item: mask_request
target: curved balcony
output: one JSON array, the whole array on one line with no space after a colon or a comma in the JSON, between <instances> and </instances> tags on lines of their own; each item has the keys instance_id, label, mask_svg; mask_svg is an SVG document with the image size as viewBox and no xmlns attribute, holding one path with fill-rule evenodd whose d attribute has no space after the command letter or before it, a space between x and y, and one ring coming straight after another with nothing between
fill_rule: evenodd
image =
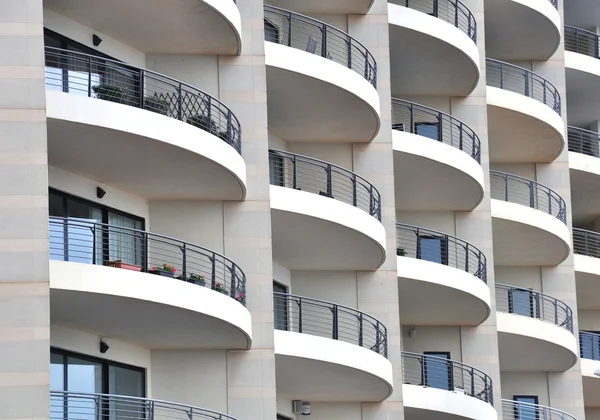
<instances>
[{"instance_id":1,"label":"curved balcony","mask_svg":"<svg viewBox=\"0 0 600 420\"><path fill-rule=\"evenodd\" d=\"M477 25L474 16L467 6L459 0L388 0L388 19L390 26L390 61L392 78L391 91L395 96L408 95L467 96L475 87L480 77L479 58L479 51L476 44L477 38ZM423 68L444 69L440 72L426 72Z\"/></svg>"},{"instance_id":2,"label":"curved balcony","mask_svg":"<svg viewBox=\"0 0 600 420\"><path fill-rule=\"evenodd\" d=\"M539 419L548 420L577 420L575 417L563 411L553 408L541 405L503 399L502 402L502 410L503 418L507 420L535 420Z\"/></svg>"},{"instance_id":3,"label":"curved balcony","mask_svg":"<svg viewBox=\"0 0 600 420\"><path fill-rule=\"evenodd\" d=\"M310 157L278 150L269 150L271 216L274 259L291 270L375 270L385 261L385 230L381 222L381 196L375 187L357 174L334 164Z\"/></svg>"},{"instance_id":4,"label":"curved balcony","mask_svg":"<svg viewBox=\"0 0 600 420\"><path fill-rule=\"evenodd\" d=\"M242 39L241 16L235 0L180 0L175 3L166 4L160 0L128 0L126 8L120 0L107 0L100 2L89 0L48 0L44 2L45 7L96 31L100 32L145 53L194 54L205 55L237 55L241 53Z\"/></svg>"},{"instance_id":5,"label":"curved balcony","mask_svg":"<svg viewBox=\"0 0 600 420\"><path fill-rule=\"evenodd\" d=\"M565 60L568 116L570 125L586 126L599 118L593 110L600 106L600 65L600 51L599 46L600 38L598 34L579 28L571 26L565 26Z\"/></svg>"},{"instance_id":6,"label":"curved balcony","mask_svg":"<svg viewBox=\"0 0 600 420\"><path fill-rule=\"evenodd\" d=\"M316 19L290 11L264 5L265 55L267 70L267 90L269 130L288 141L357 142L369 142L377 135L380 125L380 100L376 89L377 65L374 58L365 46L345 32Z\"/></svg>"},{"instance_id":7,"label":"curved balcony","mask_svg":"<svg viewBox=\"0 0 600 420\"><path fill-rule=\"evenodd\" d=\"M245 275L234 262L214 251L173 238L127 227L97 223L88 219L50 217L49 226L50 283L51 315L53 324L90 331L97 335L132 341L149 348L174 349L196 348L211 349L248 349L251 341L251 317L246 307Z\"/></svg>"},{"instance_id":8,"label":"curved balcony","mask_svg":"<svg viewBox=\"0 0 600 420\"><path fill-rule=\"evenodd\" d=\"M576 279L578 310L600 310L600 304L596 297L600 291L600 233L583 229L573 228L573 240L574 262Z\"/></svg>"},{"instance_id":9,"label":"curved balcony","mask_svg":"<svg viewBox=\"0 0 600 420\"><path fill-rule=\"evenodd\" d=\"M309 14L367 14L368 13L375 0L337 0L328 2L324 2L317 0L310 0L299 2L292 0L270 0L269 3L275 6L285 9L294 10L295 12Z\"/></svg>"},{"instance_id":10,"label":"curved balcony","mask_svg":"<svg viewBox=\"0 0 600 420\"><path fill-rule=\"evenodd\" d=\"M397 268L400 294L400 315L404 324L419 325L477 325L486 320L490 313L490 291L486 284L487 280L487 271L486 258L478 248L461 239L438 231L396 223Z\"/></svg>"},{"instance_id":11,"label":"curved balcony","mask_svg":"<svg viewBox=\"0 0 600 420\"><path fill-rule=\"evenodd\" d=\"M392 365L387 359L387 331L381 322L369 315L352 308L316 299L274 292L276 377L278 397L296 400L353 402L374 401L381 401L391 395L393 386L392 375Z\"/></svg>"},{"instance_id":12,"label":"curved balcony","mask_svg":"<svg viewBox=\"0 0 600 420\"><path fill-rule=\"evenodd\" d=\"M499 171L490 171L491 191L491 206L495 264L509 266L555 266L559 264L569 255L571 244L570 233L566 223L566 205L563 199L555 192L549 188L532 180Z\"/></svg>"},{"instance_id":13,"label":"curved balcony","mask_svg":"<svg viewBox=\"0 0 600 420\"><path fill-rule=\"evenodd\" d=\"M527 69L493 59L486 59L488 120L490 147L490 162L552 162L564 149L564 122L561 116L561 100L559 92L549 81ZM506 0L507 4L513 0Z\"/></svg>"},{"instance_id":14,"label":"curved balcony","mask_svg":"<svg viewBox=\"0 0 600 420\"><path fill-rule=\"evenodd\" d=\"M460 362L432 356L402 351L403 395L406 420L432 418L443 420L454 420L463 419L494 420L498 418L493 405L493 388L491 378L480 370Z\"/></svg>"},{"instance_id":15,"label":"curved balcony","mask_svg":"<svg viewBox=\"0 0 600 420\"><path fill-rule=\"evenodd\" d=\"M46 63L46 95L48 126L48 156L49 164L148 199L239 200L244 199L246 188L246 168L241 153L241 130L239 122L231 110L218 100L191 86L163 75L115 61L76 52L47 47L45 55Z\"/></svg>"},{"instance_id":16,"label":"curved balcony","mask_svg":"<svg viewBox=\"0 0 600 420\"><path fill-rule=\"evenodd\" d=\"M600 204L600 135L595 132L576 127L568 126L569 161L571 192L572 214L574 223L587 223L595 219L597 214L596 210Z\"/></svg>"},{"instance_id":17,"label":"curved balcony","mask_svg":"<svg viewBox=\"0 0 600 420\"><path fill-rule=\"evenodd\" d=\"M434 109L408 101L392 98L392 116L396 209L408 211L441 211L445 210L460 211L469 211L475 208L483 198L484 190L484 174L480 163L481 147L479 138L470 127L452 116Z\"/></svg>"},{"instance_id":18,"label":"curved balcony","mask_svg":"<svg viewBox=\"0 0 600 420\"><path fill-rule=\"evenodd\" d=\"M208 409L160 400L109 394L100 394L58 391L50 391L50 420L68 420L108 418L115 420L148 419L159 419L182 420L196 419L209 420L236 420L234 417Z\"/></svg>"},{"instance_id":19,"label":"curved balcony","mask_svg":"<svg viewBox=\"0 0 600 420\"><path fill-rule=\"evenodd\" d=\"M594 373L600 369L600 334L586 331L580 331L579 336L582 378L583 391L585 406L597 407L600 406L600 377Z\"/></svg>"},{"instance_id":20,"label":"curved balcony","mask_svg":"<svg viewBox=\"0 0 600 420\"><path fill-rule=\"evenodd\" d=\"M573 334L573 316L571 308L565 303L555 298L531 289L512 286L496 283L496 299L497 321L500 361L500 367L502 371L536 371L560 372L565 371L575 364L578 355L576 338Z\"/></svg>"},{"instance_id":21,"label":"curved balcony","mask_svg":"<svg viewBox=\"0 0 600 420\"><path fill-rule=\"evenodd\" d=\"M557 9L559 0L494 0L486 2L485 15L486 55L504 60L539 60L544 61L550 58L558 48L561 38L562 23L560 15Z\"/></svg>"}]
</instances>

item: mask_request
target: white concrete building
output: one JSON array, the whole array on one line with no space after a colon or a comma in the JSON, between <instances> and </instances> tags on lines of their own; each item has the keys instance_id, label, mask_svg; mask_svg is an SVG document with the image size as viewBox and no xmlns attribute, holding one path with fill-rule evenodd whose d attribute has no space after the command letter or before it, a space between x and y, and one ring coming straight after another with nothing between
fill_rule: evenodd
<instances>
[{"instance_id":1,"label":"white concrete building","mask_svg":"<svg viewBox=\"0 0 600 420\"><path fill-rule=\"evenodd\" d=\"M297 420L308 413L314 420L600 420L600 4L599 0L223 0L0 0L0 356L0 418L47 420L162 419Z\"/></svg>"}]
</instances>

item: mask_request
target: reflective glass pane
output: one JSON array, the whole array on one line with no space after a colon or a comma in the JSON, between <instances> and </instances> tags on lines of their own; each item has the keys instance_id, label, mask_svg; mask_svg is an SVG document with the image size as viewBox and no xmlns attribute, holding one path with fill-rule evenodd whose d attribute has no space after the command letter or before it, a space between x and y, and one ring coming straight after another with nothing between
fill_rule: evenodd
<instances>
[{"instance_id":1,"label":"reflective glass pane","mask_svg":"<svg viewBox=\"0 0 600 420\"><path fill-rule=\"evenodd\" d=\"M415 123L416 134L425 137L435 140L440 140L439 131L439 125L436 123Z\"/></svg>"},{"instance_id":2,"label":"reflective glass pane","mask_svg":"<svg viewBox=\"0 0 600 420\"><path fill-rule=\"evenodd\" d=\"M511 290L511 299L512 313L530 317L533 316L532 295L531 291L525 290Z\"/></svg>"},{"instance_id":3,"label":"reflective glass pane","mask_svg":"<svg viewBox=\"0 0 600 420\"><path fill-rule=\"evenodd\" d=\"M437 360L434 358L427 356L433 356L437 358L449 359L448 355L444 353L427 353L425 359L425 384L429 387L446 390L450 390L451 382L451 367L449 361L441 360Z\"/></svg>"},{"instance_id":4,"label":"reflective glass pane","mask_svg":"<svg viewBox=\"0 0 600 420\"><path fill-rule=\"evenodd\" d=\"M443 242L442 238L436 237L419 237L420 253L420 259L433 262L442 264L444 261L443 251L444 252Z\"/></svg>"}]
</instances>

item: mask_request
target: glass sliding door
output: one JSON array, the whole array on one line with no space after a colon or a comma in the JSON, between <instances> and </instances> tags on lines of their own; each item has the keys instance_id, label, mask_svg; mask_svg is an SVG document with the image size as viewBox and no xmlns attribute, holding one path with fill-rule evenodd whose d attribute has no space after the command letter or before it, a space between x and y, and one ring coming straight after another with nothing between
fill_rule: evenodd
<instances>
[{"instance_id":1,"label":"glass sliding door","mask_svg":"<svg viewBox=\"0 0 600 420\"><path fill-rule=\"evenodd\" d=\"M531 289L513 288L509 290L509 313L521 315L529 317L534 317L534 297Z\"/></svg>"},{"instance_id":2,"label":"glass sliding door","mask_svg":"<svg viewBox=\"0 0 600 420\"><path fill-rule=\"evenodd\" d=\"M423 382L426 386L444 390L453 390L453 382L452 365L450 361L450 352L424 352L424 356L433 356L431 357L425 357L423 370L424 374Z\"/></svg>"},{"instance_id":3,"label":"glass sliding door","mask_svg":"<svg viewBox=\"0 0 600 420\"><path fill-rule=\"evenodd\" d=\"M448 242L446 237L441 235L422 235L418 237L417 250L417 258L428 261L446 265L448 264Z\"/></svg>"},{"instance_id":4,"label":"glass sliding door","mask_svg":"<svg viewBox=\"0 0 600 420\"><path fill-rule=\"evenodd\" d=\"M517 402L515 406L515 420L538 420L540 419L538 407L535 407L539 404L537 396L514 396L513 400ZM522 403L524 404L517 404Z\"/></svg>"},{"instance_id":5,"label":"glass sliding door","mask_svg":"<svg viewBox=\"0 0 600 420\"><path fill-rule=\"evenodd\" d=\"M274 328L279 330L283 330L285 331L289 330L288 309L287 300L282 296L277 296L274 300ZM279 293L288 294L288 288L284 285L275 281L273 283L273 290L275 293Z\"/></svg>"}]
</instances>

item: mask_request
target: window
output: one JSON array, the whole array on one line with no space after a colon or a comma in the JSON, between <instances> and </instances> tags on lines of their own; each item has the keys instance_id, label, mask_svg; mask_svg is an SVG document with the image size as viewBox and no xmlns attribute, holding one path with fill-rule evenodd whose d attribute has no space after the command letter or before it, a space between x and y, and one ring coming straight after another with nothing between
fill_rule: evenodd
<instances>
[{"instance_id":1,"label":"window","mask_svg":"<svg viewBox=\"0 0 600 420\"><path fill-rule=\"evenodd\" d=\"M145 397L145 373L144 369L57 349L51 349L50 382L51 391L67 391L79 393L98 393L139 397ZM87 420L93 420L97 418L97 412L98 408L95 400L85 396L71 397L51 396L51 411L53 417L66 418L76 415L78 419ZM120 410L118 402L107 403L99 409L108 411L106 418L112 418ZM141 411L139 416L134 415L131 419L144 418ZM133 414L129 406L128 411L129 415Z\"/></svg>"},{"instance_id":2,"label":"window","mask_svg":"<svg viewBox=\"0 0 600 420\"><path fill-rule=\"evenodd\" d=\"M285 186L284 163L284 159L281 155L274 152L269 152L269 168L270 184L277 186Z\"/></svg>"},{"instance_id":3,"label":"window","mask_svg":"<svg viewBox=\"0 0 600 420\"><path fill-rule=\"evenodd\" d=\"M275 43L279 43L279 28L268 20L269 19L264 19L264 23L265 41L273 42Z\"/></svg>"},{"instance_id":4,"label":"window","mask_svg":"<svg viewBox=\"0 0 600 420\"><path fill-rule=\"evenodd\" d=\"M428 261L446 265L448 264L448 238L444 235L421 235L418 237L417 252L417 258Z\"/></svg>"},{"instance_id":5,"label":"window","mask_svg":"<svg viewBox=\"0 0 600 420\"><path fill-rule=\"evenodd\" d=\"M598 335L586 334L580 334L581 357L583 358L595 360L600 360L600 339ZM594 334L600 334L597 330Z\"/></svg>"},{"instance_id":6,"label":"window","mask_svg":"<svg viewBox=\"0 0 600 420\"><path fill-rule=\"evenodd\" d=\"M49 215L68 219L63 222L55 220L51 221L49 229L50 255L51 259L102 265L108 261L120 260L125 263L137 265L144 265L143 236L135 230L144 230L144 219L77 197L50 188L49 197ZM102 226L102 223L111 225L110 227Z\"/></svg>"},{"instance_id":7,"label":"window","mask_svg":"<svg viewBox=\"0 0 600 420\"><path fill-rule=\"evenodd\" d=\"M539 412L536 406L539 404L537 396L529 396L523 395L519 396L515 395L512 399L518 403L515 406L515 420L535 420L539 419Z\"/></svg>"},{"instance_id":8,"label":"window","mask_svg":"<svg viewBox=\"0 0 600 420\"><path fill-rule=\"evenodd\" d=\"M435 122L436 123L426 122L415 122L415 134L432 139L438 141L440 140L439 123Z\"/></svg>"},{"instance_id":9,"label":"window","mask_svg":"<svg viewBox=\"0 0 600 420\"><path fill-rule=\"evenodd\" d=\"M289 327L288 322L288 313L287 300L281 297L274 299L274 327L275 329L287 331ZM274 293L279 293L288 294L288 288L284 285L273 280L273 289Z\"/></svg>"},{"instance_id":10,"label":"window","mask_svg":"<svg viewBox=\"0 0 600 420\"><path fill-rule=\"evenodd\" d=\"M509 313L512 313L529 317L534 317L534 295L530 289L511 288L509 291Z\"/></svg>"},{"instance_id":11,"label":"window","mask_svg":"<svg viewBox=\"0 0 600 420\"><path fill-rule=\"evenodd\" d=\"M424 356L432 356L441 359L446 359L444 360L439 360L427 357L424 358L424 366L423 370L425 378L423 382L426 386L444 390L453 390L453 382L452 365L450 361L450 352L424 352Z\"/></svg>"}]
</instances>

